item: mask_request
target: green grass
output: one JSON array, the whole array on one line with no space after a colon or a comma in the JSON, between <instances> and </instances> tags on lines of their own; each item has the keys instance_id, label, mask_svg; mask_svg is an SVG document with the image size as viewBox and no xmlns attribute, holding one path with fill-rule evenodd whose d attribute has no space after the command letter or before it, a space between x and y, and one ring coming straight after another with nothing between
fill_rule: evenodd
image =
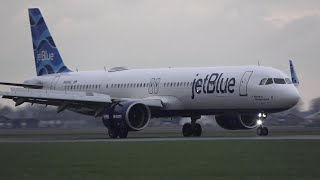
<instances>
[{"instance_id":1,"label":"green grass","mask_svg":"<svg viewBox=\"0 0 320 180\"><path fill-rule=\"evenodd\" d=\"M288 141L272 140L257 141L253 140L247 141L189 141L167 142L116 142L86 143L38 143L0 144L0 179L6 180L11 179L60 179L146 179L249 179L270 179L274 180L279 179L320 179L320 141L312 140L292 140Z\"/></svg>"},{"instance_id":2,"label":"green grass","mask_svg":"<svg viewBox=\"0 0 320 180\"><path fill-rule=\"evenodd\" d=\"M104 127L99 129L0 129L0 139L16 139L33 140L38 139L42 140L77 139L101 139L108 138L107 130ZM181 128L145 128L147 129L142 131L136 132L129 132L129 138L141 138L172 137L182 137ZM256 132L255 129L251 130L247 130L229 131L228 130L204 128L202 136L205 137L249 137L256 136ZM281 136L304 135L320 135L320 129L304 128L297 128L277 129L269 128L269 136Z\"/></svg>"}]
</instances>

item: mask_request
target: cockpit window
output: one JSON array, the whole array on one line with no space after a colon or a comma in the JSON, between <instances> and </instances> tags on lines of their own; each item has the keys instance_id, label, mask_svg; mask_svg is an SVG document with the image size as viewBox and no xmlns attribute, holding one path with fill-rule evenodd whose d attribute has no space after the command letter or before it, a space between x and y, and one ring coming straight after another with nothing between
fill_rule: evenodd
<instances>
[{"instance_id":1,"label":"cockpit window","mask_svg":"<svg viewBox=\"0 0 320 180\"><path fill-rule=\"evenodd\" d=\"M287 78L284 80L288 83L286 84L292 84L291 80L288 78Z\"/></svg>"},{"instance_id":2,"label":"cockpit window","mask_svg":"<svg viewBox=\"0 0 320 180\"><path fill-rule=\"evenodd\" d=\"M277 84L286 84L286 81L284 79L280 78L274 78L274 83Z\"/></svg>"},{"instance_id":3,"label":"cockpit window","mask_svg":"<svg viewBox=\"0 0 320 180\"><path fill-rule=\"evenodd\" d=\"M272 78L268 78L266 82L266 85L273 84L273 79Z\"/></svg>"},{"instance_id":4,"label":"cockpit window","mask_svg":"<svg viewBox=\"0 0 320 180\"><path fill-rule=\"evenodd\" d=\"M264 85L267 79L268 78L265 78L261 80L259 84L260 85Z\"/></svg>"}]
</instances>

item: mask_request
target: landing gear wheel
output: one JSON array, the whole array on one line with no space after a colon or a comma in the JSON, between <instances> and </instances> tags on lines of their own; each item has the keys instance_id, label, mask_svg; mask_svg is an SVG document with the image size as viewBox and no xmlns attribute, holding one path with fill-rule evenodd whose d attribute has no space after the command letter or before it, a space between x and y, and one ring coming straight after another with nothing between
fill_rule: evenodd
<instances>
[{"instance_id":1,"label":"landing gear wheel","mask_svg":"<svg viewBox=\"0 0 320 180\"><path fill-rule=\"evenodd\" d=\"M258 136L262 136L263 134L263 128L262 127L258 127L256 132Z\"/></svg>"},{"instance_id":2,"label":"landing gear wheel","mask_svg":"<svg viewBox=\"0 0 320 180\"><path fill-rule=\"evenodd\" d=\"M263 136L267 136L268 134L268 128L267 127L263 127L262 130L262 134Z\"/></svg>"},{"instance_id":3,"label":"landing gear wheel","mask_svg":"<svg viewBox=\"0 0 320 180\"><path fill-rule=\"evenodd\" d=\"M183 125L182 132L184 137L190 137L192 134L192 127L190 123L187 123Z\"/></svg>"},{"instance_id":4,"label":"landing gear wheel","mask_svg":"<svg viewBox=\"0 0 320 180\"><path fill-rule=\"evenodd\" d=\"M109 137L113 139L117 138L119 134L119 131L117 129L113 129L111 127L108 131Z\"/></svg>"},{"instance_id":5,"label":"landing gear wheel","mask_svg":"<svg viewBox=\"0 0 320 180\"><path fill-rule=\"evenodd\" d=\"M200 124L196 123L195 125L192 134L193 132L193 136L198 137L200 137L202 133L202 128Z\"/></svg>"},{"instance_id":6,"label":"landing gear wheel","mask_svg":"<svg viewBox=\"0 0 320 180\"><path fill-rule=\"evenodd\" d=\"M120 128L119 134L119 138L127 138L128 134L128 129L122 128L121 130Z\"/></svg>"}]
</instances>

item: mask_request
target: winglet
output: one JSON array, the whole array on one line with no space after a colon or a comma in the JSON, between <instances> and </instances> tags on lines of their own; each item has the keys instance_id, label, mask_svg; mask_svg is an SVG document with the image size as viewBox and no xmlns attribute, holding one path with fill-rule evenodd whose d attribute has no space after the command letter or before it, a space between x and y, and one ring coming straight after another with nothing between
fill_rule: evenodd
<instances>
[{"instance_id":1,"label":"winglet","mask_svg":"<svg viewBox=\"0 0 320 180\"><path fill-rule=\"evenodd\" d=\"M292 83L297 87L299 85L299 81L297 76L296 73L292 60L289 60L290 70Z\"/></svg>"}]
</instances>

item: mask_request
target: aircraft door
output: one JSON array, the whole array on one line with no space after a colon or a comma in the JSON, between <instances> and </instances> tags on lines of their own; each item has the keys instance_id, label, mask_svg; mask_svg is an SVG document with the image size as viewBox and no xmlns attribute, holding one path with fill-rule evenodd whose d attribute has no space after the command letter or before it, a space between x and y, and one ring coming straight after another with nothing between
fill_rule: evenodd
<instances>
[{"instance_id":1,"label":"aircraft door","mask_svg":"<svg viewBox=\"0 0 320 180\"><path fill-rule=\"evenodd\" d=\"M247 71L243 74L240 84L240 96L245 96L249 95L247 93L247 86L251 76L253 72L254 71Z\"/></svg>"},{"instance_id":2,"label":"aircraft door","mask_svg":"<svg viewBox=\"0 0 320 180\"><path fill-rule=\"evenodd\" d=\"M60 76L55 76L53 80L52 81L50 88L51 90L55 90L56 86L57 83L60 78Z\"/></svg>"}]
</instances>

